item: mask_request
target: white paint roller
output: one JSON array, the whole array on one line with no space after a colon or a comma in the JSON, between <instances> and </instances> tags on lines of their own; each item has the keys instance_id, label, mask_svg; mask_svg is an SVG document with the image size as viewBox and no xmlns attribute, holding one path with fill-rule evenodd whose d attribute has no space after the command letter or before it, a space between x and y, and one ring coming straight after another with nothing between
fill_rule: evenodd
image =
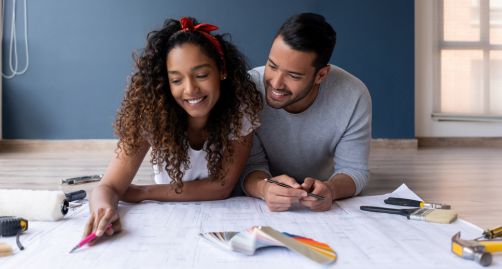
<instances>
[{"instance_id":1,"label":"white paint roller","mask_svg":"<svg viewBox=\"0 0 502 269\"><path fill-rule=\"evenodd\" d=\"M64 193L61 191L35 190L9 189L0 189L0 216L12 216L21 217L29 220L52 221L62 219L67 212L69 204Z\"/></svg>"}]
</instances>

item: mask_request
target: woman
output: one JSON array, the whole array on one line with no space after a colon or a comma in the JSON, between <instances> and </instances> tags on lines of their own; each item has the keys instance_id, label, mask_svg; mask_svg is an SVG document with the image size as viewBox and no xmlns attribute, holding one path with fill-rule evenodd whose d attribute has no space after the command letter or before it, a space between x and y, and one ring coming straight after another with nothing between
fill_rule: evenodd
<instances>
[{"instance_id":1,"label":"woman","mask_svg":"<svg viewBox=\"0 0 502 269\"><path fill-rule=\"evenodd\" d=\"M257 113L261 110L262 100L247 72L247 66L241 53L221 35L210 34L218 27L207 24L198 24L194 18L183 18L179 20L167 19L163 28L148 34L146 47L136 59L136 68L116 119L114 128L119 140L116 154L99 185L93 190L90 200L90 216L83 235L95 232L98 237L102 236L110 222L113 226L105 231L108 236L121 229L117 207L119 199L129 202L138 202L144 200L173 201L213 200L227 198L236 184L249 154L254 130L259 126ZM143 159L151 147L150 159L154 167L156 185L136 186L131 183Z\"/></svg>"}]
</instances>

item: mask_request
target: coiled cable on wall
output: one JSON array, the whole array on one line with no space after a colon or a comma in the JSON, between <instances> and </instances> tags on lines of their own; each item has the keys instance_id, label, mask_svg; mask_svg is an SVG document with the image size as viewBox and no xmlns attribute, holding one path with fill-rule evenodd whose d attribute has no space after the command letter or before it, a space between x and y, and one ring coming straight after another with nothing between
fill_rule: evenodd
<instances>
[{"instance_id":1,"label":"coiled cable on wall","mask_svg":"<svg viewBox=\"0 0 502 269\"><path fill-rule=\"evenodd\" d=\"M25 62L25 67L21 69L18 65L18 57L16 32L16 12L17 0L12 0L12 12L10 30L9 50L8 61L8 68L4 68L9 70L11 74L2 72L2 76L5 78L10 79L17 75L21 75L25 73L29 66L29 50L28 46L27 9L27 1L23 0L24 39L26 61ZM5 5L3 0L2 2L2 10L3 12L2 17L6 20L5 11Z\"/></svg>"}]
</instances>

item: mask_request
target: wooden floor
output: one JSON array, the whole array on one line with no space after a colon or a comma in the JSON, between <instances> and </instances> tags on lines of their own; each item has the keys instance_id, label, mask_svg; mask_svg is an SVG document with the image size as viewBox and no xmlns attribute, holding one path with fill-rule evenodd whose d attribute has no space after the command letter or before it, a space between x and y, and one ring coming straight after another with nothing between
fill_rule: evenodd
<instances>
[{"instance_id":1,"label":"wooden floor","mask_svg":"<svg viewBox=\"0 0 502 269\"><path fill-rule=\"evenodd\" d=\"M414 191L426 201L438 202L451 204L458 213L461 218L484 228L490 228L502 225L502 148L481 148L472 147L468 148L439 148L407 149L375 149L371 151L370 162L371 180L362 195L384 194L398 187L401 183L405 183ZM71 147L63 149L47 147L18 150L4 148L0 150L0 188L61 189L65 192L78 189L92 190L94 183L69 187L60 184L61 179L69 177L103 173L113 154L113 147L102 147L98 149L93 149L78 147ZM135 179L135 183L146 184L153 182L153 175L149 160L145 160Z\"/></svg>"}]
</instances>

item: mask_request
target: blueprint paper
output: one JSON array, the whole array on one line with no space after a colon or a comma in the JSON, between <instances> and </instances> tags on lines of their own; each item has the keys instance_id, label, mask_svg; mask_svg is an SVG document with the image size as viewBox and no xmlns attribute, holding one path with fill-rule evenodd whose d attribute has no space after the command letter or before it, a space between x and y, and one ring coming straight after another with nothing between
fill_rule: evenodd
<instances>
[{"instance_id":1,"label":"blueprint paper","mask_svg":"<svg viewBox=\"0 0 502 269\"><path fill-rule=\"evenodd\" d=\"M246 197L238 197L220 201L200 202L145 202L138 204L119 204L119 211L122 217L123 232L101 241L95 246L82 248L69 255L68 251L80 241L88 215L87 205L68 214L64 220L56 222L30 222L28 231L20 237L26 249L20 252L15 245L15 238L0 238L0 241L10 243L16 250L13 256L0 258L0 268L53 268L57 269L120 268L271 268L468 268L477 268L480 264L454 256L450 250L451 237L460 230L464 239L471 239L481 235L482 229L460 219L451 224L440 224L408 220L402 216L360 211L359 206L363 205L384 206L383 200L389 196L419 199L406 185L402 185L391 194L355 197L336 202L331 210L326 212L312 212L300 208L286 212L270 212L263 200ZM277 230L307 237L327 243L337 252L337 261L329 266L321 266L285 248L267 248L258 250L254 256L248 256L216 248L199 236L200 233L222 231L237 231L259 225L272 227ZM502 268L502 256L495 254L491 268Z\"/></svg>"}]
</instances>

